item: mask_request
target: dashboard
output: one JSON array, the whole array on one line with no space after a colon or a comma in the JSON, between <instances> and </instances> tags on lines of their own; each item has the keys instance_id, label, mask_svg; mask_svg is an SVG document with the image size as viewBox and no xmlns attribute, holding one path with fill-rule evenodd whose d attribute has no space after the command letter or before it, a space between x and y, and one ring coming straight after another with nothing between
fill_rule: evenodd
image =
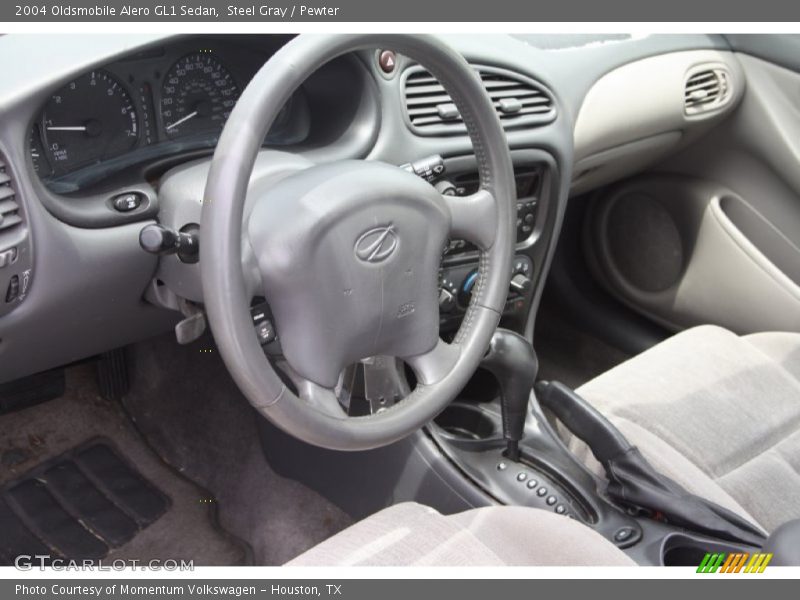
<instances>
[{"instance_id":1,"label":"dashboard","mask_svg":"<svg viewBox=\"0 0 800 600\"><path fill-rule=\"evenodd\" d=\"M229 113L257 71L292 36L278 35L173 35L125 34L86 36L61 34L49 36L0 36L0 56L6 58L0 97L0 354L0 382L64 364L170 330L181 320L177 305L202 302L198 264L181 263L179 257L147 254L139 243L141 229L157 223L179 231L199 223L205 170ZM737 84L738 70L724 38L704 35L658 36L515 36L510 35L441 36L475 66L487 88L492 88L517 173L519 221L513 274L518 290L511 291L503 325L521 332L531 325L570 192L586 191L632 173L674 150L724 116L724 110L704 120L685 117L683 109L685 74L696 62L724 63ZM399 55L387 71L377 48L334 59L312 76L293 94L263 141L265 151L282 150L314 162L354 159L378 160L399 166L433 156L442 156L447 180L458 195L474 189L477 169L471 141L445 95L414 63ZM464 313L479 258L473 248L452 239L441 264L440 331L455 330ZM169 181L184 171L193 202L169 195ZM58 47L60 52L40 52L43 43Z\"/></svg>"}]
</instances>

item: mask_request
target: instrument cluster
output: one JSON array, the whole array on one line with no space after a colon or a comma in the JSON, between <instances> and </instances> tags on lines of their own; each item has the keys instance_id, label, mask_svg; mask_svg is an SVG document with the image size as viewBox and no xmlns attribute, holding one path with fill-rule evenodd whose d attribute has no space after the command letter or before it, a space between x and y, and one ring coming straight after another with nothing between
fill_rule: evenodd
<instances>
[{"instance_id":1,"label":"instrument cluster","mask_svg":"<svg viewBox=\"0 0 800 600\"><path fill-rule=\"evenodd\" d=\"M33 168L49 189L62 193L75 192L126 169L143 166L170 157L211 152L242 91L257 70L277 48L239 44L231 40L212 40L180 41L168 47L154 48L80 75L50 95L31 127L29 145ZM265 145L284 146L300 144L308 137L310 125L309 104L301 87L284 107L265 140Z\"/></svg>"}]
</instances>

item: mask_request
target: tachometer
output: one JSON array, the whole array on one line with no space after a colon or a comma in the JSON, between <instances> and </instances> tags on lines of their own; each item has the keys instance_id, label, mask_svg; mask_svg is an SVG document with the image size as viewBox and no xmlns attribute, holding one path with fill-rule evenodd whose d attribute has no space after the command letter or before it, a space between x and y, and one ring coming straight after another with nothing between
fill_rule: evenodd
<instances>
[{"instance_id":1,"label":"tachometer","mask_svg":"<svg viewBox=\"0 0 800 600\"><path fill-rule=\"evenodd\" d=\"M162 89L161 112L164 130L168 137L173 138L195 134L221 131L240 94L238 86L226 68L210 53L198 52L183 57L174 64L166 75Z\"/></svg>"},{"instance_id":2,"label":"tachometer","mask_svg":"<svg viewBox=\"0 0 800 600\"><path fill-rule=\"evenodd\" d=\"M115 157L128 151L136 144L139 134L138 116L131 97L117 79L107 72L98 70L75 79L53 95L46 105L42 116L41 129L45 150L54 174L58 175L86 165Z\"/></svg>"}]
</instances>

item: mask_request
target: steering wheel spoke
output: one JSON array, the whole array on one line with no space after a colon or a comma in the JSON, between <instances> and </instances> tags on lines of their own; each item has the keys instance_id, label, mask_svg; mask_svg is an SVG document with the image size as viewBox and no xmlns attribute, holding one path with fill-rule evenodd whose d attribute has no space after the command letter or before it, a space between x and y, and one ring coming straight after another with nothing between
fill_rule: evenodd
<instances>
[{"instance_id":1,"label":"steering wheel spoke","mask_svg":"<svg viewBox=\"0 0 800 600\"><path fill-rule=\"evenodd\" d=\"M334 389L322 386L303 378L299 378L296 382L300 399L305 402L314 409L330 417L337 419L346 419L347 415L338 400Z\"/></svg>"},{"instance_id":2,"label":"steering wheel spoke","mask_svg":"<svg viewBox=\"0 0 800 600\"><path fill-rule=\"evenodd\" d=\"M419 382L424 385L433 385L441 381L446 375L452 371L460 356L460 346L453 344L449 344L439 339L435 347L427 352L404 359L414 372Z\"/></svg>"},{"instance_id":3,"label":"steering wheel spoke","mask_svg":"<svg viewBox=\"0 0 800 600\"><path fill-rule=\"evenodd\" d=\"M492 193L485 189L481 189L469 196L458 196L446 195L442 196L449 210L451 217L451 225L450 234L451 238L464 239L474 244L482 250L487 251L493 244L496 236L497 212L496 201Z\"/></svg>"}]
</instances>

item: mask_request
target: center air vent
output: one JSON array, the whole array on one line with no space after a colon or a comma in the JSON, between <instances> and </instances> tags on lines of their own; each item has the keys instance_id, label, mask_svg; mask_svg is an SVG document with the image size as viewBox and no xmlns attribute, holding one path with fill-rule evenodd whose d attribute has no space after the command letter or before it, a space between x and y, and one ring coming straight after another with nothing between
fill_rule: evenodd
<instances>
[{"instance_id":1,"label":"center air vent","mask_svg":"<svg viewBox=\"0 0 800 600\"><path fill-rule=\"evenodd\" d=\"M541 125L552 121L556 117L553 99L541 85L520 75L504 70L483 66L475 67L505 129L526 125ZM419 66L413 66L404 73L403 90L408 119L413 129L420 133L431 135L465 132L462 119L452 99L439 82L426 70Z\"/></svg>"},{"instance_id":2,"label":"center air vent","mask_svg":"<svg viewBox=\"0 0 800 600\"><path fill-rule=\"evenodd\" d=\"M6 164L2 157L0 157L0 232L6 231L22 223L19 207L16 200L16 195L12 185L10 171L6 168Z\"/></svg>"},{"instance_id":3,"label":"center air vent","mask_svg":"<svg viewBox=\"0 0 800 600\"><path fill-rule=\"evenodd\" d=\"M715 67L713 68L702 68L693 72L687 79L685 89L685 111L687 115L693 115L717 109L725 105L732 97L730 74L725 68Z\"/></svg>"}]
</instances>

